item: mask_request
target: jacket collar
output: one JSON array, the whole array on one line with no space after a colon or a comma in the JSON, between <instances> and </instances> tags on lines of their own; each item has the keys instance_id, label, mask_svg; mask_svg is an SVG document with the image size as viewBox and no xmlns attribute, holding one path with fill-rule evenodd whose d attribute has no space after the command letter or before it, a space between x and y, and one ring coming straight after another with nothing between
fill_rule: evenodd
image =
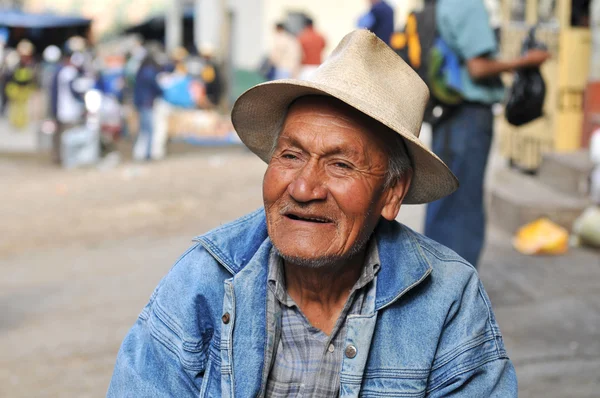
<instances>
[{"instance_id":1,"label":"jacket collar","mask_svg":"<svg viewBox=\"0 0 600 398\"><path fill-rule=\"evenodd\" d=\"M375 235L377 239L381 268L377 277L377 284L375 309L379 310L391 304L411 289L427 278L433 269L424 254L414 232L407 227L395 221L391 222L382 219L375 231ZM261 208L239 219L215 229L195 239L224 267L233 275L241 271L250 261L264 242L268 237L264 209Z\"/></svg>"}]
</instances>

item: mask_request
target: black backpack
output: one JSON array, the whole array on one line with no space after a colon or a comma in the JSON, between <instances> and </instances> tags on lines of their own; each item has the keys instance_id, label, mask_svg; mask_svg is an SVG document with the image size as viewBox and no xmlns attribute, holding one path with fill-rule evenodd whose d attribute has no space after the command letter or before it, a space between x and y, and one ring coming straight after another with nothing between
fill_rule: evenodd
<instances>
[{"instance_id":1,"label":"black backpack","mask_svg":"<svg viewBox=\"0 0 600 398\"><path fill-rule=\"evenodd\" d=\"M390 45L400 57L404 59L417 73L430 89L431 95L424 114L424 122L429 123L433 126L447 118L455 107L462 101L457 98L457 93L453 93L452 100L449 101L447 96L435 94L439 91L433 85L432 77L438 74L440 65L436 51L436 42L439 36L437 31L436 14L436 1L426 1L422 10L410 12L404 31L394 33L391 38Z\"/></svg>"}]
</instances>

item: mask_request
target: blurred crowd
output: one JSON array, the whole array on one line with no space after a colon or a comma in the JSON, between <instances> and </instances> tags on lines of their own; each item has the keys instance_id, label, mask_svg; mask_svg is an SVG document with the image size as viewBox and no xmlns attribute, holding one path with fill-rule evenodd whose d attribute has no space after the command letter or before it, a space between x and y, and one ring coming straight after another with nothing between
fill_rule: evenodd
<instances>
[{"instance_id":1,"label":"blurred crowd","mask_svg":"<svg viewBox=\"0 0 600 398\"><path fill-rule=\"evenodd\" d=\"M274 31L273 43L268 56L262 68L262 73L267 80L294 78L307 79L322 62L322 54L326 44L324 36L315 29L313 19L306 17L304 23L303 29L296 35L291 32L283 22L276 23Z\"/></svg>"},{"instance_id":2,"label":"blurred crowd","mask_svg":"<svg viewBox=\"0 0 600 398\"><path fill-rule=\"evenodd\" d=\"M135 137L133 156L136 160L158 159L164 156L167 137L167 119L172 109L213 109L220 103L223 91L223 81L219 66L214 60L214 48L205 44L192 53L181 47L169 53L157 42L144 43L140 36L92 47L84 37L74 36L61 46L51 45L38 51L30 41L23 39L13 50L0 45L0 117L6 117L15 129L24 129L31 123L42 121L40 131L52 139L47 140L56 163L64 163L66 142L65 133L72 132L90 136L96 134L100 142L101 157L114 151L116 140L125 137Z\"/></svg>"}]
</instances>

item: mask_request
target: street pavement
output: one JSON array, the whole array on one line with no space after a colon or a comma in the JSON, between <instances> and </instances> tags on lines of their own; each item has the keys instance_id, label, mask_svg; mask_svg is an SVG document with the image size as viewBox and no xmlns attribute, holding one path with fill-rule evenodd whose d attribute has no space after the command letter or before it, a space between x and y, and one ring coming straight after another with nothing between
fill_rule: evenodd
<instances>
[{"instance_id":1,"label":"street pavement","mask_svg":"<svg viewBox=\"0 0 600 398\"><path fill-rule=\"evenodd\" d=\"M261 203L261 181L265 165L243 149L218 149L183 155L153 164L127 164L105 170L90 169L67 172L49 167L44 159L0 158L0 237L0 397L97 397L105 394L120 343L160 279L190 243L192 237L259 207ZM600 253L578 249L560 257L524 257L511 248L509 236L491 226L480 274L491 299L510 355L516 366L521 397L598 397L600 385ZM399 219L418 230L422 227L423 207L404 206Z\"/></svg>"}]
</instances>

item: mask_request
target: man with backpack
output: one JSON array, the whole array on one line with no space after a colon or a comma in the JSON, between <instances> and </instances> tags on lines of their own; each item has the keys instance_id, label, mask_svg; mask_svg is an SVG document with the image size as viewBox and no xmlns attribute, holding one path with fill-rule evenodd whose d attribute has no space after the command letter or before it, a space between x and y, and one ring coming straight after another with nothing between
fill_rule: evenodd
<instances>
[{"instance_id":1,"label":"man with backpack","mask_svg":"<svg viewBox=\"0 0 600 398\"><path fill-rule=\"evenodd\" d=\"M432 43L421 45L417 53L424 59L437 52L442 57L456 60L454 73L445 70L437 71L446 77L457 75L458 84L445 83L453 88L452 105L446 107L442 102L430 107L431 117L425 119L433 120L432 149L450 168L460 181L460 187L454 194L430 204L427 209L424 234L454 250L472 264L477 265L484 242L485 228L485 218L483 188L485 170L492 140L494 118L491 105L503 101L504 89L499 78L501 74L523 68L539 66L549 58L549 53L539 50L533 50L515 60L503 61L497 59L498 44L483 0L426 0L425 9L430 14L417 17L417 21L435 21L436 37ZM440 90L432 79L435 67L419 74L427 81L434 98ZM415 32L419 32L430 27L418 26ZM443 43L445 49L440 50L438 43ZM405 40L410 47L411 40Z\"/></svg>"}]
</instances>

